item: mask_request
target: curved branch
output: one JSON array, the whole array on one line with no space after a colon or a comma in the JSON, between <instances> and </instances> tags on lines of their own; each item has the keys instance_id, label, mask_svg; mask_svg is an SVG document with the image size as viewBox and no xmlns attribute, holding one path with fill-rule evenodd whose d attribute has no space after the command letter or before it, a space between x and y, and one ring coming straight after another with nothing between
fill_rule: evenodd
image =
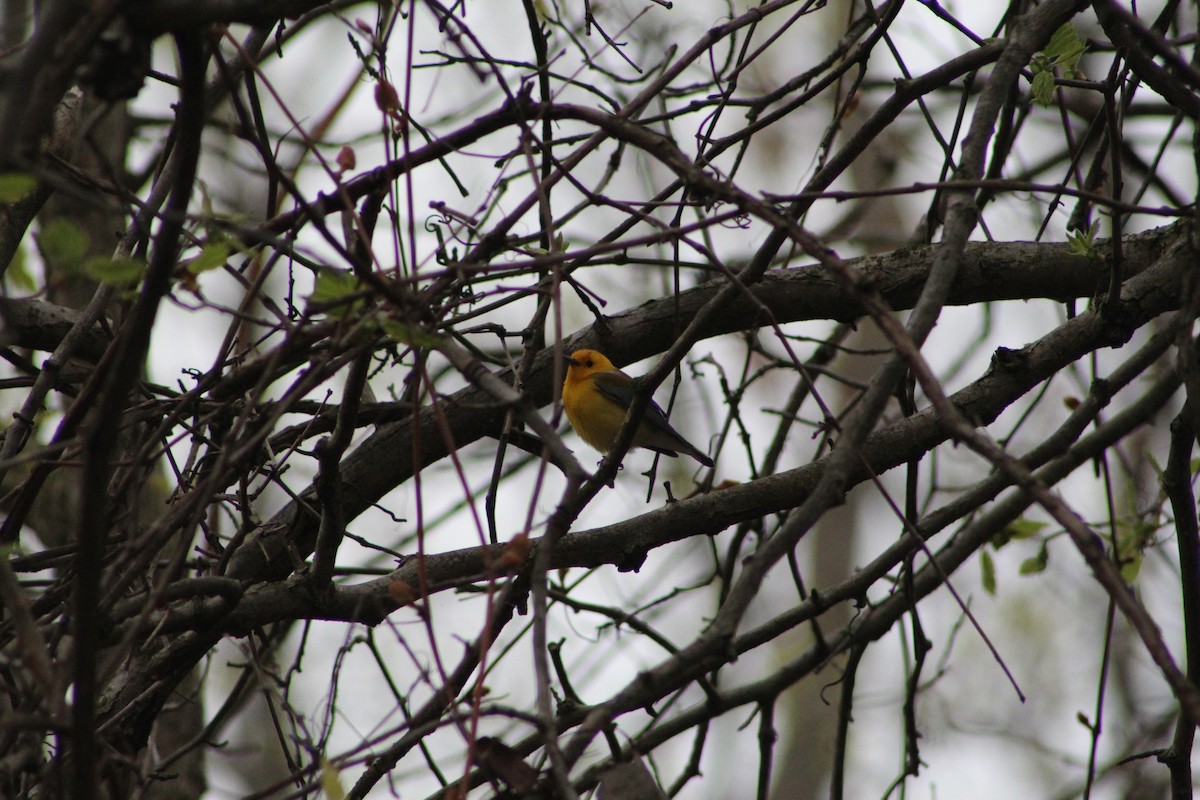
<instances>
[{"instance_id":1,"label":"curved branch","mask_svg":"<svg viewBox=\"0 0 1200 800\"><path fill-rule=\"evenodd\" d=\"M1030 297L1089 297L1106 274L1096 263L1071 255L1063 245L991 244L968 246L948 303L957 304ZM345 519L352 520L418 470L447 456L450 448L428 407L415 420L410 417L381 427L348 456L342 466L344 479L356 489L346 495ZM829 269L813 267L772 272L745 297L735 300L704 332L710 337L761 324L762 308L769 308L779 323L807 319L856 319L863 311L852 295L840 287ZM671 298L608 319L603 339L593 328L582 331L563 343L564 350L601 346L619 366L653 355L674 335L677 312L687 318L728 283L717 280ZM1122 304L1135 326L1178 306L1181 265L1175 258L1150 268L1173 241L1189 242L1188 225L1180 224L1127 240L1125 250L1130 277ZM315 543L316 521L293 501L262 527L270 536L250 536L230 560L229 576L253 581L284 577L293 569L288 547L306 557ZM895 310L910 308L927 273L931 247L919 247L850 262ZM454 432L456 449L502 430L504 410L482 391L470 386L444 399L438 410ZM541 353L524 388L536 406L552 399L553 351ZM1061 355L1068 359L1108 342L1109 333L1095 329ZM1077 330L1084 319L1099 327L1100 319L1086 313L1059 330ZM1038 381L1070 361L1056 360L1030 379ZM497 378L511 385L512 373L501 370ZM309 435L321 432L321 426L306 426ZM307 502L313 499L311 488L301 495ZM414 462L414 452L420 452L421 462Z\"/></svg>"},{"instance_id":2,"label":"curved branch","mask_svg":"<svg viewBox=\"0 0 1200 800\"><path fill-rule=\"evenodd\" d=\"M734 524L791 508L817 485L831 458L826 457L789 471L682 501L604 528L573 533L558 543L551 567L594 567L607 564L634 569L651 549L691 537L714 535ZM409 602L418 583L416 561L408 562L384 577L354 585L339 587L329 596L318 596L294 582L271 583L249 589L234 606L225 597L190 601L151 616L144 624L151 629L173 631L216 626L220 631L239 635L272 622L310 617L376 624ZM1110 323L1094 310L1071 320L1019 351L1003 351L986 374L949 398L962 414L984 426L992 421L1015 400L1078 358L1111 342ZM951 431L930 407L872 433L862 447L862 462L849 477L847 488L919 457L951 436ZM1122 294L1123 314L1132 315L1142 324L1171 309L1178 279L1190 262L1182 247L1169 251L1159 263L1128 283ZM503 578L503 574L488 571L503 561L505 544L476 547L425 556L421 566L429 592L445 591L475 580ZM284 531L277 526L257 541L251 552L282 547ZM1141 372L1126 367L1114 374L1112 392ZM1138 363L1153 356L1161 342L1155 342L1138 354ZM997 493L1010 482L999 480L989 491Z\"/></svg>"}]
</instances>

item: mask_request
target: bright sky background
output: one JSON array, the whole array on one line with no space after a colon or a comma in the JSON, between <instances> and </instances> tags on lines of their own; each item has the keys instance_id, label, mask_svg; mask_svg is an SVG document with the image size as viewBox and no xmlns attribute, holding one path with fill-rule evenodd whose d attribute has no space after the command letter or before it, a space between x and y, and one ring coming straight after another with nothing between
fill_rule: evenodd
<instances>
[{"instance_id":1,"label":"bright sky background","mask_svg":"<svg viewBox=\"0 0 1200 800\"><path fill-rule=\"evenodd\" d=\"M924 674L937 682L923 693L920 714L924 771L907 784L909 798L1053 798L1082 781L1090 737L1075 715L1093 716L1106 601L1065 536L1052 541L1049 569L1039 576L1019 577L1018 565L1037 551L1032 542L1018 542L994 554L1000 586L995 598L981 590L978 561L969 562L953 579L1029 699L1022 705L974 631L961 623L961 612L945 590L921 605L921 617L934 648ZM380 116L341 27L332 18L286 45L283 60L268 63L265 76L300 126L311 130L349 87L355 89L319 151L331 161L342 143L353 145L361 172L389 158L379 142ZM869 650L858 678L847 797L881 797L901 768L905 646L897 630ZM989 331L976 310L947 309L925 352L936 367L967 357L951 391L981 375L995 346L1020 347L1063 321L1063 308L1045 301L994 305ZM584 699L598 701L664 656L650 642L557 610L549 640L566 639L565 656ZM712 565L706 542L687 541L659 549L635 575L608 569L569 575L580 598L634 609L669 587L695 585ZM797 191L812 172L830 109L819 106L797 110L794 124L766 136L737 179L745 188L780 193ZM342 753L401 721L368 648L357 646L342 666L330 753ZM726 715L713 726L702 773L679 797L684 799L753 797L757 761L756 720L748 709ZM435 200L472 214L499 175L493 162L510 143L495 138L470 149L481 158L452 160L472 196L461 199L436 168L423 170L411 187L422 268L432 268L433 237L422 228ZM157 337L151 368L153 379L172 385L185 367L211 364L227 318L220 313L167 306L157 326L187 335ZM671 11L645 2L592 3L609 31L666 28L682 52L729 12L716 0L682 0ZM437 130L443 116L476 116L497 105L496 84L480 85L465 70L414 70L409 105L417 119ZM742 89L773 86L801 72L827 51L830 33L845 24L845 2L800 21L745 77ZM288 700L318 721L327 713L334 657L363 630L318 622L308 632L303 671L294 675ZM920 3L910 2L891 32L913 73L933 67L968 47ZM671 419L695 441L708 442L722 419L718 374L709 364L693 372L685 367ZM661 487L646 505L647 452L629 456L615 489L604 492L578 520L578 531L629 518L664 502ZM240 776L276 746L271 730L227 730L228 753L210 753L212 800L240 797L247 791ZM418 665L433 668L425 628L403 610L373 633L403 692L420 682ZM233 166L254 164L244 147L210 136L208 148L232 153L229 165L210 157L203 178L217 206L262 209L255 176ZM493 53L511 59L531 59L528 31L514 3L468 3L467 20ZM915 116L897 124L894 185L935 179L944 155ZM418 503L410 482L381 501L400 523L380 511L353 521L351 532L408 552ZM851 564L865 564L900 532L874 488L864 487L851 497L859 516L851 541ZM431 604L441 649L450 664L480 627L482 599L444 593ZM667 292L664 275L594 270L585 279L615 313ZM1043 198L1012 196L989 207L984 220L996 239L1032 239L1046 210ZM532 695L530 639L525 635L487 681L515 707L528 707ZM1177 607L1173 543L1148 557L1137 589L1152 612ZM1113 679L1132 682L1142 707L1169 710L1170 698L1141 648L1133 644ZM647 619L676 644L687 643L716 605L712 586L691 591L689 615L646 612ZM765 379L742 403L753 441L766 441L789 381ZM425 520L456 508L463 497L455 473L445 461L423 473ZM534 471L527 469L504 485L500 502L502 539L519 531L534 490ZM753 679L756 664L777 664L808 644L805 630L744 658L722 675L728 686ZM429 548L437 552L477 544L480 533L462 509L431 533ZM1061 487L1077 508L1103 519L1103 486L1085 469ZM488 439L466 447L467 472L480 516L495 443ZM982 35L990 35L1006 3L956 2L943 5ZM423 798L438 786L415 754L393 776L403 798ZM568 243L585 243L617 223L617 211L594 208L562 231ZM789 578L779 569L746 622L749 627L795 599ZM702 340L688 361L711 358L736 370L744 359L742 343L730 337ZM715 230L714 245L731 262L754 251L763 230ZM663 781L671 782L688 759L692 739L686 735L656 753ZM1173 153L1165 174L1185 196L1196 191L1190 153ZM423 9L416 14L414 51L438 51L448 46ZM608 193L616 197L644 195L647 181L629 158ZM205 273L200 283L210 302L235 305L240 292L218 273ZM719 479L750 480L747 461L733 442L719 460ZM536 535L562 489L558 475L550 472L537 498ZM820 203L805 224L819 233L843 217L847 205ZM136 101L143 112L163 114L173 90L154 83ZM910 238L927 200L919 196L903 210L905 227L890 231L895 247ZM572 295L561 306L564 335L590 324L589 315ZM941 454L966 485L982 462L961 450ZM394 82L403 81L407 23L400 23L389 54ZM783 459L788 467L807 462L814 445L804 428ZM694 465L662 462L659 469L683 495ZM298 176L306 193L332 190L330 176L310 167ZM522 301L493 316L500 324L521 327L533 304ZM480 731L514 741L529 730L488 718ZM808 679L825 686L830 719L836 714L836 669ZM900 75L881 47L870 65L876 80ZM242 642L233 641L210 664L219 679L225 660L240 662ZM1085 390L1087 375L1082 386L1056 380L1048 406ZM431 737L431 747L459 748L462 736L450 729ZM402 375L392 370L372 383L381 401ZM692 153L699 114L693 127L676 126L679 144ZM777 714L782 737L808 721L786 717L786 703ZM1019 450L1037 441L1046 431L1028 426L1016 440ZM789 332L822 337L829 324L790 325ZM1061 240L1068 209L1056 215L1045 239ZM895 497L903 497L903 476L898 470L882 480ZM588 467L596 457L571 434L566 440ZM339 561L387 564L348 547ZM1123 711L1106 704L1106 729L1119 730ZM287 477L299 489L312 476L300 462ZM1046 155L1022 149L1011 159L1014 169ZM209 695L212 714L229 686L217 679ZM648 718L622 717L621 732L633 735ZM330 250L310 236L300 243L318 257ZM260 513L268 517L283 497L267 493ZM1180 653L1181 631L1167 627L1163 635ZM375 13L365 4L348 10L347 21ZM578 67L571 50L555 67L568 72ZM500 647L528 624L527 618L512 623ZM1104 355L1109 366L1128 356L1128 349ZM1161 220L1137 218L1130 227L1161 225ZM813 552L806 542L799 553L803 569ZM437 62L431 53L416 53L419 65ZM608 55L605 65L629 71L623 62ZM607 750L598 738L590 751L601 757ZM501 204L513 205L524 191L515 190ZM650 369L647 363L626 368L634 375ZM613 647L574 646L580 639ZM607 150L584 167L600 167ZM577 201L564 189L562 208ZM829 751L805 754L828 762ZM1110 797L1103 782L1094 797ZM385 783L372 796L389 797ZM564 101L591 102L581 93Z\"/></svg>"}]
</instances>

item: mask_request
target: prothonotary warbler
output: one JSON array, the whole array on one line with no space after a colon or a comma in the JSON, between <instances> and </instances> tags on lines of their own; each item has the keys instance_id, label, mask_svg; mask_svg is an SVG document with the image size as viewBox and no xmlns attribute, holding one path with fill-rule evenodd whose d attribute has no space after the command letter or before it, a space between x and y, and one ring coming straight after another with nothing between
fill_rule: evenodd
<instances>
[{"instance_id":1,"label":"prothonotary warbler","mask_svg":"<svg viewBox=\"0 0 1200 800\"><path fill-rule=\"evenodd\" d=\"M579 350L570 355L562 395L563 406L571 426L585 442L603 454L611 449L635 395L635 382L630 376L616 368L607 357L595 350ZM669 423L661 408L651 399L632 441L632 446L645 448L673 457L683 453L695 459L706 467L713 467L713 461L704 453L684 439Z\"/></svg>"}]
</instances>

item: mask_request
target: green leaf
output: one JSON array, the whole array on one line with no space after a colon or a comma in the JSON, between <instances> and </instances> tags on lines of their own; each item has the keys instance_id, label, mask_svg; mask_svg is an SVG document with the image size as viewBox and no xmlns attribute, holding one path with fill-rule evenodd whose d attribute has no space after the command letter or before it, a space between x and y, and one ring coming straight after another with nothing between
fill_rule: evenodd
<instances>
[{"instance_id":1,"label":"green leaf","mask_svg":"<svg viewBox=\"0 0 1200 800\"><path fill-rule=\"evenodd\" d=\"M33 193L37 186L37 182L32 176L22 173L2 173L0 177L0 203L9 204L18 202Z\"/></svg>"},{"instance_id":2,"label":"green leaf","mask_svg":"<svg viewBox=\"0 0 1200 800\"><path fill-rule=\"evenodd\" d=\"M199 255L185 263L185 267L191 274L197 274L222 267L226 262L232 251L228 242L221 241L207 243L203 246Z\"/></svg>"},{"instance_id":3,"label":"green leaf","mask_svg":"<svg viewBox=\"0 0 1200 800\"><path fill-rule=\"evenodd\" d=\"M37 239L39 248L45 260L50 266L62 268L78 266L88 254L89 242L87 234L76 224L65 218L55 218L40 229Z\"/></svg>"},{"instance_id":4,"label":"green leaf","mask_svg":"<svg viewBox=\"0 0 1200 800\"><path fill-rule=\"evenodd\" d=\"M1041 573L1045 570L1048 564L1048 548L1044 542L1040 547L1036 556L1029 558L1022 562L1019 569L1019 574L1024 575L1029 575Z\"/></svg>"},{"instance_id":5,"label":"green leaf","mask_svg":"<svg viewBox=\"0 0 1200 800\"><path fill-rule=\"evenodd\" d=\"M1023 540L1032 538L1042 531L1047 525L1047 523L1027 519L1022 517L1009 524L1004 530L1005 537L1005 542L1012 540Z\"/></svg>"},{"instance_id":6,"label":"green leaf","mask_svg":"<svg viewBox=\"0 0 1200 800\"><path fill-rule=\"evenodd\" d=\"M340 773L336 766L326 758L322 756L321 763L321 783L323 791L328 800L344 800L346 794L341 782Z\"/></svg>"},{"instance_id":7,"label":"green leaf","mask_svg":"<svg viewBox=\"0 0 1200 800\"><path fill-rule=\"evenodd\" d=\"M1133 584L1137 579L1143 560L1141 553L1139 553L1130 558L1122 560L1120 568L1121 577L1126 584Z\"/></svg>"},{"instance_id":8,"label":"green leaf","mask_svg":"<svg viewBox=\"0 0 1200 800\"><path fill-rule=\"evenodd\" d=\"M1053 102L1055 83L1055 77L1052 71L1048 70L1036 72L1032 82L1032 94L1035 101L1042 106L1049 106Z\"/></svg>"},{"instance_id":9,"label":"green leaf","mask_svg":"<svg viewBox=\"0 0 1200 800\"><path fill-rule=\"evenodd\" d=\"M990 553L986 550L980 550L981 578L983 588L990 596L995 596L997 587L996 584L995 565Z\"/></svg>"},{"instance_id":10,"label":"green leaf","mask_svg":"<svg viewBox=\"0 0 1200 800\"><path fill-rule=\"evenodd\" d=\"M30 270L27 255L24 247L19 246L15 251L8 267L4 274L14 288L25 291L34 292L38 287L33 275Z\"/></svg>"},{"instance_id":11,"label":"green leaf","mask_svg":"<svg viewBox=\"0 0 1200 800\"><path fill-rule=\"evenodd\" d=\"M1053 34L1043 53L1047 58L1052 60L1053 64L1062 66L1070 72L1074 72L1080 58L1087 49L1087 43L1080 36L1074 27L1069 22L1064 24Z\"/></svg>"},{"instance_id":12,"label":"green leaf","mask_svg":"<svg viewBox=\"0 0 1200 800\"><path fill-rule=\"evenodd\" d=\"M347 300L360 291L361 287L356 277L349 271L336 270L331 268L323 268L318 271L313 291L308 298L310 303L322 305L336 304Z\"/></svg>"},{"instance_id":13,"label":"green leaf","mask_svg":"<svg viewBox=\"0 0 1200 800\"><path fill-rule=\"evenodd\" d=\"M1095 242L1100 230L1100 224L1097 220L1087 231L1068 231L1067 236L1067 242L1073 255L1090 259L1096 261L1103 261L1096 247Z\"/></svg>"},{"instance_id":14,"label":"green leaf","mask_svg":"<svg viewBox=\"0 0 1200 800\"><path fill-rule=\"evenodd\" d=\"M97 256L84 261L83 268L85 274L97 281L110 284L126 284L133 283L140 279L146 268L145 262L132 258L125 258L111 259L101 256Z\"/></svg>"},{"instance_id":15,"label":"green leaf","mask_svg":"<svg viewBox=\"0 0 1200 800\"><path fill-rule=\"evenodd\" d=\"M1144 552L1154 542L1157 525L1147 518L1139 518L1130 523L1119 524L1117 531L1117 554L1122 576L1126 583L1133 583L1139 574Z\"/></svg>"},{"instance_id":16,"label":"green leaf","mask_svg":"<svg viewBox=\"0 0 1200 800\"><path fill-rule=\"evenodd\" d=\"M1047 523L1028 519L1022 517L1012 523L1007 527L1013 539L1028 539L1033 537L1039 533L1047 527Z\"/></svg>"},{"instance_id":17,"label":"green leaf","mask_svg":"<svg viewBox=\"0 0 1200 800\"><path fill-rule=\"evenodd\" d=\"M436 349L441 343L439 337L424 330L417 326L387 318L380 318L380 327L387 336L398 343L429 349Z\"/></svg>"},{"instance_id":18,"label":"green leaf","mask_svg":"<svg viewBox=\"0 0 1200 800\"><path fill-rule=\"evenodd\" d=\"M1042 52L1031 60L1030 67L1033 74L1032 87L1032 96L1037 103L1044 106L1050 105L1054 97L1055 81L1054 69L1059 66L1068 74L1075 76L1080 58L1087 48L1087 43L1069 23L1065 23L1053 35L1050 41Z\"/></svg>"}]
</instances>

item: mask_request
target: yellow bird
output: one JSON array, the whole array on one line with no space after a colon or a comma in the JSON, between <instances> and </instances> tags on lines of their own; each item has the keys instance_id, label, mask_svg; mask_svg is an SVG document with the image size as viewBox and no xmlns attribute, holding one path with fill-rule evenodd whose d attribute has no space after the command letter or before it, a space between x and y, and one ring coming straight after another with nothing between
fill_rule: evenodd
<instances>
[{"instance_id":1,"label":"yellow bird","mask_svg":"<svg viewBox=\"0 0 1200 800\"><path fill-rule=\"evenodd\" d=\"M563 406L571 426L585 442L603 454L611 449L635 395L635 380L616 368L607 357L595 350L578 350L570 356L562 394ZM695 459L706 467L713 467L713 461L704 453L684 439L669 423L662 409L651 399L632 441L632 446L645 448L673 457L683 453Z\"/></svg>"}]
</instances>

